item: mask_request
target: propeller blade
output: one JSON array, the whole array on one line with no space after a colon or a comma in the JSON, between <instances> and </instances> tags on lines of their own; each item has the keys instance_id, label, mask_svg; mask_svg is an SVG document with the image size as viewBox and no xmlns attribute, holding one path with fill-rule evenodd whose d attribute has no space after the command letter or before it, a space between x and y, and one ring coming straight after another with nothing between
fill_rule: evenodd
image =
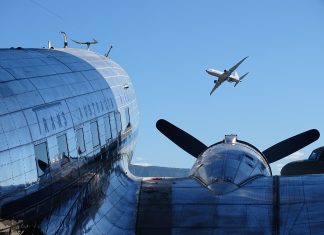
<instances>
[{"instance_id":1,"label":"propeller blade","mask_svg":"<svg viewBox=\"0 0 324 235\"><path fill-rule=\"evenodd\" d=\"M266 157L269 163L272 163L285 157L295 152L312 143L318 139L320 135L319 131L315 129L312 129L294 136L280 142L274 145L263 151L263 153Z\"/></svg>"},{"instance_id":2,"label":"propeller blade","mask_svg":"<svg viewBox=\"0 0 324 235\"><path fill-rule=\"evenodd\" d=\"M185 151L193 156L197 158L201 152L202 153L206 148L207 150L207 146L192 136L181 129L175 126L169 122L163 119L161 119L157 121L156 125L157 129L169 139Z\"/></svg>"}]
</instances>

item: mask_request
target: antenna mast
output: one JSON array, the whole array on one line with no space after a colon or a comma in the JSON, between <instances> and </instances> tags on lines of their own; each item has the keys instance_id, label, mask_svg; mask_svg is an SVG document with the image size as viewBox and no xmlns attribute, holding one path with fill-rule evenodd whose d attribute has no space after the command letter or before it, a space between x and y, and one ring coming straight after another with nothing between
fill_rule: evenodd
<instances>
[{"instance_id":1,"label":"antenna mast","mask_svg":"<svg viewBox=\"0 0 324 235\"><path fill-rule=\"evenodd\" d=\"M60 32L62 35L64 39L64 48L67 48L68 46L67 36L65 32Z\"/></svg>"},{"instance_id":2,"label":"antenna mast","mask_svg":"<svg viewBox=\"0 0 324 235\"><path fill-rule=\"evenodd\" d=\"M111 44L110 47L107 53L104 54L104 56L108 58L109 55L113 47Z\"/></svg>"}]
</instances>

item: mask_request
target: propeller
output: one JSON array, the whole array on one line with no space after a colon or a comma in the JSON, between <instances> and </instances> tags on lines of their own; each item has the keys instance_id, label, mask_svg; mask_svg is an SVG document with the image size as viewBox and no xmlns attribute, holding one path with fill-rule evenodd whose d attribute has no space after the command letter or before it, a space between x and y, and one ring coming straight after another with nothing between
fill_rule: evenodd
<instances>
[{"instance_id":1,"label":"propeller","mask_svg":"<svg viewBox=\"0 0 324 235\"><path fill-rule=\"evenodd\" d=\"M181 129L175 126L169 122L163 119L161 119L157 121L156 126L158 130L173 142L185 151L196 158L198 157L200 153L201 153L208 148L208 147L197 139Z\"/></svg>"},{"instance_id":2,"label":"propeller","mask_svg":"<svg viewBox=\"0 0 324 235\"><path fill-rule=\"evenodd\" d=\"M319 131L315 129L311 129L282 141L274 145L263 151L263 153L266 157L269 163L272 163L285 157L295 152L312 143L318 139L320 135Z\"/></svg>"},{"instance_id":3,"label":"propeller","mask_svg":"<svg viewBox=\"0 0 324 235\"><path fill-rule=\"evenodd\" d=\"M263 153L267 159L270 164L285 157L297 151L310 144L318 139L320 135L319 131L315 129L312 129L294 136L280 142L274 145L263 151ZM158 130L173 142L185 151L193 156L197 158L202 152L208 148L208 147L197 139L186 132L167 121L163 119L157 120L156 126Z\"/></svg>"}]
</instances>

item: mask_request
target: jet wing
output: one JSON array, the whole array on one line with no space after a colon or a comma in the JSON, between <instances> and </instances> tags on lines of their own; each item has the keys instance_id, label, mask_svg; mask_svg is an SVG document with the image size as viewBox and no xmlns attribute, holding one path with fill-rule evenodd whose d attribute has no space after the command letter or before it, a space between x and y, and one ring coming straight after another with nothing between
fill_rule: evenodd
<instances>
[{"instance_id":1,"label":"jet wing","mask_svg":"<svg viewBox=\"0 0 324 235\"><path fill-rule=\"evenodd\" d=\"M244 58L231 68L228 70L229 75L235 71L240 65L240 64L244 62L248 57L246 57Z\"/></svg>"},{"instance_id":2,"label":"jet wing","mask_svg":"<svg viewBox=\"0 0 324 235\"><path fill-rule=\"evenodd\" d=\"M217 82L216 82L214 87L213 88L210 93L210 95L221 85L223 81L221 81L219 80L221 79L217 80Z\"/></svg>"}]
</instances>

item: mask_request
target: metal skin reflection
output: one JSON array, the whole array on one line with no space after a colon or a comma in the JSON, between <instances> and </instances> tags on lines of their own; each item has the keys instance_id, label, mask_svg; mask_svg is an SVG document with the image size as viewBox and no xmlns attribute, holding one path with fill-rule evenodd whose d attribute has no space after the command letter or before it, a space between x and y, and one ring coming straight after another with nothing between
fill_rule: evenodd
<instances>
[{"instance_id":1,"label":"metal skin reflection","mask_svg":"<svg viewBox=\"0 0 324 235\"><path fill-rule=\"evenodd\" d=\"M0 96L1 100L0 117L0 232L7 233L14 231L32 233L44 233L48 234L61 233L72 233L75 228L77 215L93 201L99 200L107 183L111 184L109 175L119 171L113 165L120 160L129 162L132 156L138 127L138 113L135 94L131 82L126 73L117 63L105 57L89 51L69 48L56 49L0 49ZM123 88L127 84L127 89Z\"/></svg>"},{"instance_id":2,"label":"metal skin reflection","mask_svg":"<svg viewBox=\"0 0 324 235\"><path fill-rule=\"evenodd\" d=\"M318 130L310 130L283 141L261 152L251 144L238 140L235 135L228 135L221 141L209 147L179 128L162 119L157 122L157 128L172 141L197 159L188 177L172 178L168 177L140 178L131 174L128 169L133 153L138 131L139 116L134 89L126 72L116 63L91 51L67 48L59 49L12 49L0 49L0 233L9 234L222 234L322 234L324 226L324 174L285 176L272 176L269 164L298 150L319 138Z\"/></svg>"}]
</instances>

